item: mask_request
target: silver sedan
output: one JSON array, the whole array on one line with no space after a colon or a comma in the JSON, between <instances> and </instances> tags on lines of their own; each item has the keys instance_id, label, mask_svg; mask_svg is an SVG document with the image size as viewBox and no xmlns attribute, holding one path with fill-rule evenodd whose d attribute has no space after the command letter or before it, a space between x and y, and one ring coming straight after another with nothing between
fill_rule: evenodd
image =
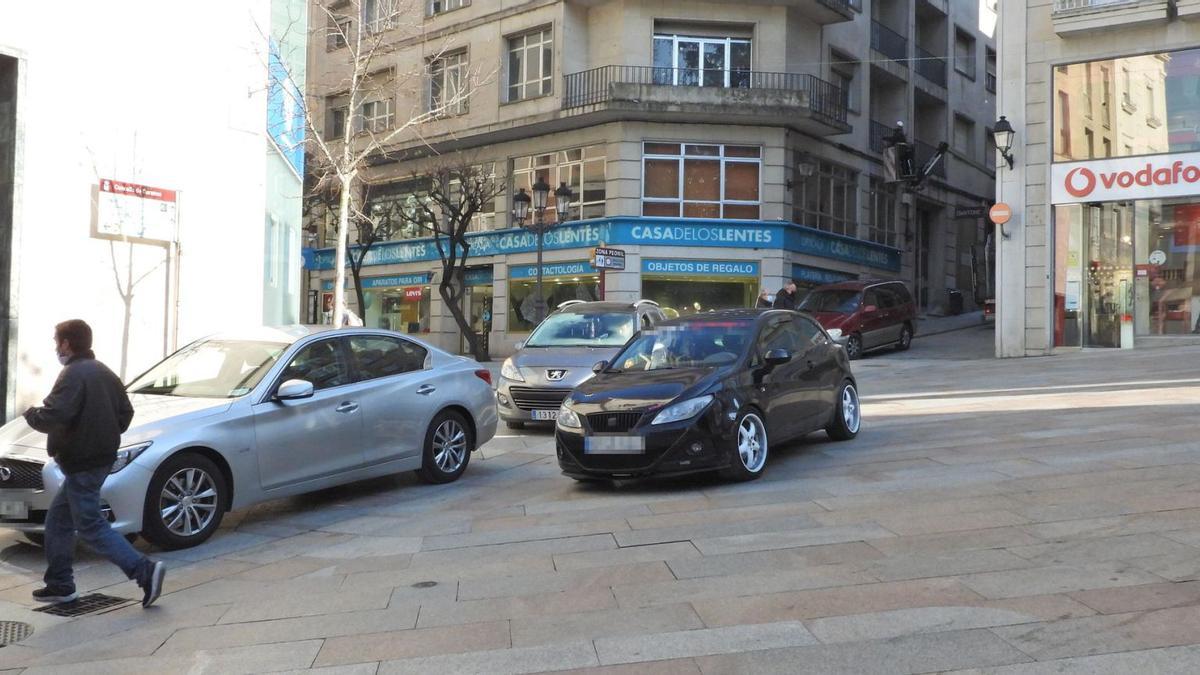
<instances>
[{"instance_id":1,"label":"silver sedan","mask_svg":"<svg viewBox=\"0 0 1200 675\"><path fill-rule=\"evenodd\" d=\"M488 371L471 361L390 331L297 326L206 338L182 348L127 386L136 414L101 493L105 515L120 533L141 535L161 548L174 549L198 545L214 533L226 511L272 499L413 469L427 483L455 481L466 470L472 451L493 437L498 417ZM0 428L0 526L24 531L34 542L40 539L47 507L64 480L58 465L46 454L44 437L19 418Z\"/></svg>"}]
</instances>

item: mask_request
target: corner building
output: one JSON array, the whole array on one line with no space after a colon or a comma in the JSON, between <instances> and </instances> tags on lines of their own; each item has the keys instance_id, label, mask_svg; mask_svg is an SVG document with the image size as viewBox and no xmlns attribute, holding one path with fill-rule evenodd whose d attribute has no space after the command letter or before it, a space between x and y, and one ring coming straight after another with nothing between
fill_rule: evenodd
<instances>
[{"instance_id":1,"label":"corner building","mask_svg":"<svg viewBox=\"0 0 1200 675\"><path fill-rule=\"evenodd\" d=\"M1000 356L1034 355L1088 348L1126 348L1200 343L1200 0L1053 0L1004 3L999 31L1002 81L998 113L1008 116L1016 133L1013 170L1000 169L996 200L1012 204L1014 216L1000 238L997 352Z\"/></svg>"},{"instance_id":2,"label":"corner building","mask_svg":"<svg viewBox=\"0 0 1200 675\"><path fill-rule=\"evenodd\" d=\"M436 1L426 2L418 39L397 34L388 57L400 73L425 68L426 86L387 92L358 111L367 127L383 131L396 123L392 111L439 111L438 118L420 126L422 140L440 152L459 151L493 170L506 190L477 222L467 276L468 312L496 357L509 353L532 329L536 237L513 226L511 197L542 179L553 187L565 182L577 196L569 221L547 234L543 276L550 307L568 299L653 300L682 314L717 308L753 306L760 287L775 292L791 277L805 288L852 278L904 278L928 311L942 312L976 303L986 232L982 219L954 214L991 203L994 175L986 146L995 90L994 2L931 0L750 0L743 2L601 0ZM421 334L453 351L463 343L437 292L439 262L432 241L401 233L396 240L376 245L363 268L366 324ZM883 138L902 120L920 163L944 140L952 147L918 193L905 193L883 181ZM406 200L428 159L420 157L421 142L406 136L369 168L367 210L373 200ZM312 109L338 121L347 113L338 95L346 49L334 40L310 49ZM306 259L312 318L332 291L333 227L313 216ZM591 249L600 244L626 250L626 270L601 274L588 263ZM473 85L464 104L444 107L444 93L463 87L470 72L496 73ZM349 29L390 30L370 17L345 17ZM316 5L310 21L328 20Z\"/></svg>"}]
</instances>

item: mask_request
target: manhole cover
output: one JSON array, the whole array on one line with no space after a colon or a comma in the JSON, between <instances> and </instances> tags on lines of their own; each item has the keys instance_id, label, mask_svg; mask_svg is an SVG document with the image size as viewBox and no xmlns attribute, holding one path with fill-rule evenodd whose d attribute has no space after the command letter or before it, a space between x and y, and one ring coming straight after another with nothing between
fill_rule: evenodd
<instances>
[{"instance_id":1,"label":"manhole cover","mask_svg":"<svg viewBox=\"0 0 1200 675\"><path fill-rule=\"evenodd\" d=\"M117 597L96 593L80 597L75 601L50 605L33 610L39 612L65 617L76 617L89 614L106 612L135 602L126 598Z\"/></svg>"},{"instance_id":2,"label":"manhole cover","mask_svg":"<svg viewBox=\"0 0 1200 675\"><path fill-rule=\"evenodd\" d=\"M33 628L30 624L14 621L0 621L0 647L16 643L30 636L33 632Z\"/></svg>"},{"instance_id":3,"label":"manhole cover","mask_svg":"<svg viewBox=\"0 0 1200 675\"><path fill-rule=\"evenodd\" d=\"M439 583L435 581L423 581L412 584L412 588L428 588L436 586Z\"/></svg>"}]
</instances>

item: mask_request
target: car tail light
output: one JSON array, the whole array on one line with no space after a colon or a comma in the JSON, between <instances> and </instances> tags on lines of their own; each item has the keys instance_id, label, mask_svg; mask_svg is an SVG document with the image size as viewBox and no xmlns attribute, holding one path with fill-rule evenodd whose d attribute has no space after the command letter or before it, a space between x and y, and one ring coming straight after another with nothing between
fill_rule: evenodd
<instances>
[{"instance_id":1,"label":"car tail light","mask_svg":"<svg viewBox=\"0 0 1200 675\"><path fill-rule=\"evenodd\" d=\"M474 370L474 374L489 385L492 385L492 379L490 371L485 369Z\"/></svg>"}]
</instances>

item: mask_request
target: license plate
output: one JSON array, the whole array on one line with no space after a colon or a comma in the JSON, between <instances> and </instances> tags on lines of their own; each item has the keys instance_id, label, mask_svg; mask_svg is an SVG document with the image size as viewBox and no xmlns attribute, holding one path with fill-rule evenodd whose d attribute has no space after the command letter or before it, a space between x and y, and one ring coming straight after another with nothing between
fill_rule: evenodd
<instances>
[{"instance_id":1,"label":"license plate","mask_svg":"<svg viewBox=\"0 0 1200 675\"><path fill-rule=\"evenodd\" d=\"M23 519L28 517L28 506L25 502L17 501L0 501L0 517L19 519Z\"/></svg>"},{"instance_id":2,"label":"license plate","mask_svg":"<svg viewBox=\"0 0 1200 675\"><path fill-rule=\"evenodd\" d=\"M532 410L531 415L533 420L544 421L553 421L557 419L558 414L558 410Z\"/></svg>"},{"instance_id":3,"label":"license plate","mask_svg":"<svg viewBox=\"0 0 1200 675\"><path fill-rule=\"evenodd\" d=\"M605 435L603 436L589 436L584 439L584 449L586 454L645 454L645 437L634 435Z\"/></svg>"}]
</instances>

